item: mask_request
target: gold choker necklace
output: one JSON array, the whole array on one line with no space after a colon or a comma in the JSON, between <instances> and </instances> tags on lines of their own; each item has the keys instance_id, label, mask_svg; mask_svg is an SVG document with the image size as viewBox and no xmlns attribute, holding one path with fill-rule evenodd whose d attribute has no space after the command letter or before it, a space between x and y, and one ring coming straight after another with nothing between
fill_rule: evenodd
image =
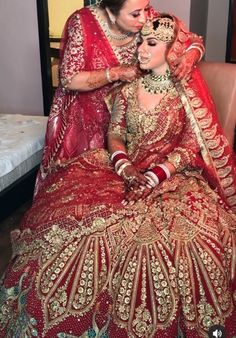
<instances>
[{"instance_id":1,"label":"gold choker necklace","mask_svg":"<svg viewBox=\"0 0 236 338\"><path fill-rule=\"evenodd\" d=\"M157 93L161 94L165 94L169 92L174 86L174 84L172 80L171 75L169 70L168 69L164 75L156 75L153 73L148 74L141 78L141 84L146 91L152 94L157 94Z\"/></svg>"},{"instance_id":2,"label":"gold choker necklace","mask_svg":"<svg viewBox=\"0 0 236 338\"><path fill-rule=\"evenodd\" d=\"M118 40L124 40L132 35L132 34L133 33L129 32L122 34L116 34L112 32L111 31L107 22L104 23L105 29L106 34L109 39Z\"/></svg>"}]
</instances>

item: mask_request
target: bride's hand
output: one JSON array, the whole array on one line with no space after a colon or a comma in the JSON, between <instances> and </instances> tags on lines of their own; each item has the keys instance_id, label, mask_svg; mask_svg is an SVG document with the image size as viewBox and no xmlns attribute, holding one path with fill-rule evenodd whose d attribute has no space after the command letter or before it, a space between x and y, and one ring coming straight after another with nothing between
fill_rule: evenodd
<instances>
[{"instance_id":1,"label":"bride's hand","mask_svg":"<svg viewBox=\"0 0 236 338\"><path fill-rule=\"evenodd\" d=\"M148 183L148 179L141 173L139 171L134 165L130 164L124 168L120 174L121 178L122 177L126 184L129 188L134 187L132 188L136 187L137 188L142 185L146 185Z\"/></svg>"},{"instance_id":2,"label":"bride's hand","mask_svg":"<svg viewBox=\"0 0 236 338\"><path fill-rule=\"evenodd\" d=\"M150 188L145 185L141 185L141 186L133 188L130 189L127 193L124 200L122 202L123 205L127 205L129 202L131 205L133 204L139 200L143 200L150 195L150 194L153 190L153 188Z\"/></svg>"}]
</instances>

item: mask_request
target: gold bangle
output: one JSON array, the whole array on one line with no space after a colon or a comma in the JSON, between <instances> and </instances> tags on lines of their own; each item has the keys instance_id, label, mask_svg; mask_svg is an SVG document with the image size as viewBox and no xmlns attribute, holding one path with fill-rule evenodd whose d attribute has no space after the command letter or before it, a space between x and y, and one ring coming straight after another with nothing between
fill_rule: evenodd
<instances>
[{"instance_id":1,"label":"gold bangle","mask_svg":"<svg viewBox=\"0 0 236 338\"><path fill-rule=\"evenodd\" d=\"M72 77L64 79L61 80L62 87L65 89L68 89L68 84L71 84L72 80Z\"/></svg>"},{"instance_id":2,"label":"gold bangle","mask_svg":"<svg viewBox=\"0 0 236 338\"><path fill-rule=\"evenodd\" d=\"M131 162L127 161L128 162L124 162L123 164L120 164L122 165L118 168L117 173L120 177L123 171L126 167L131 165Z\"/></svg>"},{"instance_id":3,"label":"gold bangle","mask_svg":"<svg viewBox=\"0 0 236 338\"><path fill-rule=\"evenodd\" d=\"M113 82L110 75L110 70L111 69L107 68L105 70L105 75L108 82L111 83Z\"/></svg>"}]
</instances>

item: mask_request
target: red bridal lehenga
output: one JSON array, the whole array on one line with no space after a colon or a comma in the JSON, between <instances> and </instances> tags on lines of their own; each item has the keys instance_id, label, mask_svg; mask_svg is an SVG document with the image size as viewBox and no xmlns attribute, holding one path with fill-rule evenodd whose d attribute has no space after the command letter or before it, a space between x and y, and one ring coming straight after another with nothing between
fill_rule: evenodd
<instances>
[{"instance_id":1,"label":"red bridal lehenga","mask_svg":"<svg viewBox=\"0 0 236 338\"><path fill-rule=\"evenodd\" d=\"M208 329L214 325L224 325L227 338L236 336L235 285L236 238L235 195L235 170L229 148L216 120L214 111L199 73L195 69L191 85L185 85L185 90L181 95L174 89L167 94L156 109L145 111L139 107L136 97L137 81L111 93L108 99L108 105L114 104L109 132L121 135L126 141L130 158L134 164L143 169L164 161L166 156L177 164L177 173L157 187L144 201L140 200L133 205L122 206L121 202L125 195L124 184L111 167L107 152L102 149L91 150L54 168L53 172L45 178L31 208L25 217L20 230L15 230L12 234L14 257L2 282L1 290L0 337L77 337L141 338L156 337L177 338L179 329L188 338L208 337ZM183 94L188 99L189 107L183 108Z\"/></svg>"}]
</instances>

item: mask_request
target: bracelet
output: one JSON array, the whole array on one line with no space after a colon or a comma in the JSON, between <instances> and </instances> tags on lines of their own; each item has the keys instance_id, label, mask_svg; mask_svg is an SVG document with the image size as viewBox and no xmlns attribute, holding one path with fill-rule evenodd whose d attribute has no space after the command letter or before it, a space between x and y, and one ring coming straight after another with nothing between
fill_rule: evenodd
<instances>
[{"instance_id":1,"label":"bracelet","mask_svg":"<svg viewBox=\"0 0 236 338\"><path fill-rule=\"evenodd\" d=\"M153 172L149 171L147 171L144 175L148 180L148 187L153 188L159 184L160 183L158 178Z\"/></svg>"},{"instance_id":2,"label":"bracelet","mask_svg":"<svg viewBox=\"0 0 236 338\"><path fill-rule=\"evenodd\" d=\"M149 182L151 186L156 186L165 180L165 179L170 178L171 174L167 166L163 164L160 164L155 167L147 171L144 175L144 176L148 178L153 182Z\"/></svg>"},{"instance_id":3,"label":"bracelet","mask_svg":"<svg viewBox=\"0 0 236 338\"><path fill-rule=\"evenodd\" d=\"M126 152L122 151L115 151L111 156L111 160L115 168L115 171L118 172L121 165L126 162L130 162L128 158L128 154L127 156Z\"/></svg>"},{"instance_id":4,"label":"bracelet","mask_svg":"<svg viewBox=\"0 0 236 338\"><path fill-rule=\"evenodd\" d=\"M110 75L110 70L111 69L107 68L105 70L105 75L108 82L111 83L113 82Z\"/></svg>"},{"instance_id":5,"label":"bracelet","mask_svg":"<svg viewBox=\"0 0 236 338\"><path fill-rule=\"evenodd\" d=\"M63 88L66 89L68 88L68 84L71 84L72 80L72 77L64 79L61 79L61 83Z\"/></svg>"},{"instance_id":6,"label":"bracelet","mask_svg":"<svg viewBox=\"0 0 236 338\"><path fill-rule=\"evenodd\" d=\"M110 156L112 163L113 161L117 155L122 154L126 155L126 157L128 157L126 153L126 152L118 150L119 151L114 151L116 152L112 153L111 158Z\"/></svg>"},{"instance_id":7,"label":"bracelet","mask_svg":"<svg viewBox=\"0 0 236 338\"><path fill-rule=\"evenodd\" d=\"M120 177L122 172L126 167L131 165L131 162L129 161L127 161L121 165L117 171L117 173Z\"/></svg>"},{"instance_id":8,"label":"bracelet","mask_svg":"<svg viewBox=\"0 0 236 338\"><path fill-rule=\"evenodd\" d=\"M118 161L122 159L127 159L128 161L128 157L127 154L123 153L119 153L115 155L112 159L112 162L114 166Z\"/></svg>"},{"instance_id":9,"label":"bracelet","mask_svg":"<svg viewBox=\"0 0 236 338\"><path fill-rule=\"evenodd\" d=\"M201 47L199 46L201 45L193 44L189 46L186 50L186 52L192 49L197 49L199 51L200 55L197 61L195 62L197 63L202 59L204 51L203 53L203 51Z\"/></svg>"},{"instance_id":10,"label":"bracelet","mask_svg":"<svg viewBox=\"0 0 236 338\"><path fill-rule=\"evenodd\" d=\"M121 159L116 162L114 168L115 166L115 171L117 172L122 164L126 162L130 162L129 161L128 159Z\"/></svg>"},{"instance_id":11,"label":"bracelet","mask_svg":"<svg viewBox=\"0 0 236 338\"><path fill-rule=\"evenodd\" d=\"M160 164L150 170L152 172L157 176L160 182L164 181L166 179L171 177L170 172L168 168L163 164Z\"/></svg>"}]
</instances>

